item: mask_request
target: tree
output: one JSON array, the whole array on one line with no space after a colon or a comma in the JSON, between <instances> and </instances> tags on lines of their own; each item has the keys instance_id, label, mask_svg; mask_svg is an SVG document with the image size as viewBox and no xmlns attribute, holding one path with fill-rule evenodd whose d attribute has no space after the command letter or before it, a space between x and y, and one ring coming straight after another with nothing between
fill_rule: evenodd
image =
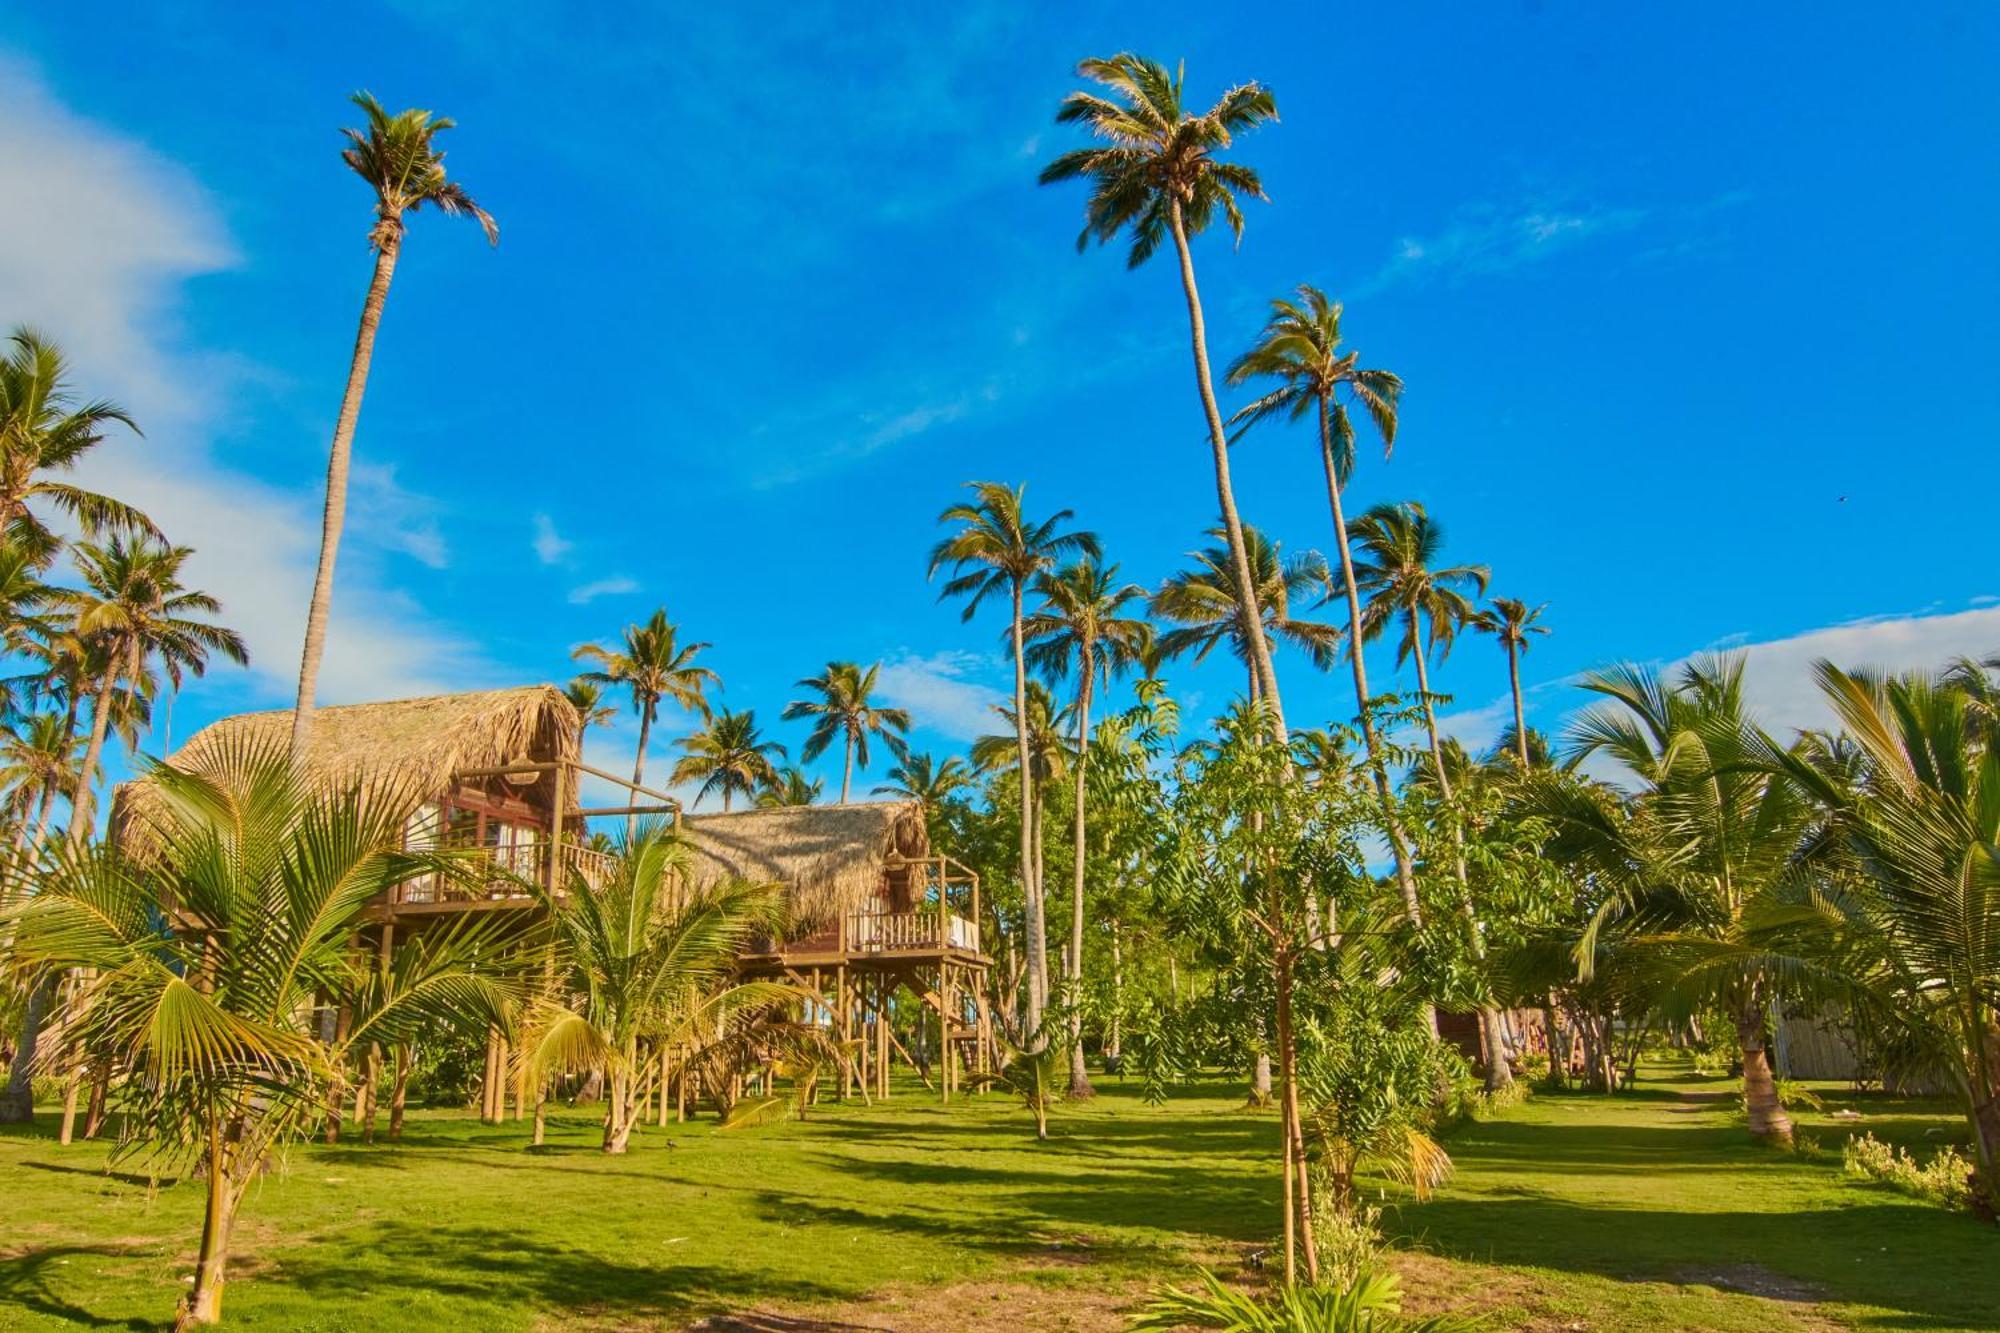
<instances>
[{"instance_id":1,"label":"tree","mask_svg":"<svg viewBox=\"0 0 2000 1333\"><path fill-rule=\"evenodd\" d=\"M26 328L15 328L0 359L0 535L26 553L35 567L47 567L63 544L34 506L41 502L73 521L89 537L118 533L161 537L151 520L133 506L52 478L50 474L70 471L103 441L105 428L116 423L138 434L138 428L124 411L108 401L77 402L69 390L66 363L59 349L39 334Z\"/></svg>"},{"instance_id":2,"label":"tree","mask_svg":"<svg viewBox=\"0 0 2000 1333\"><path fill-rule=\"evenodd\" d=\"M795 682L818 697L788 703L781 716L786 720L813 718L815 723L801 752L807 763L819 757L838 739L842 742L844 756L840 803L848 803L855 763L865 768L869 761L869 737L882 737L895 752L901 748L901 736L910 726L909 715L903 709L878 707L872 702L881 663L862 668L854 662L829 662L823 674Z\"/></svg>"},{"instance_id":3,"label":"tree","mask_svg":"<svg viewBox=\"0 0 2000 1333\"><path fill-rule=\"evenodd\" d=\"M1063 530L1074 514L1066 508L1037 523L1025 514L1025 486L1008 487L994 482L968 483L977 499L946 508L937 521L961 525L933 549L928 570L931 578L948 566L952 572L939 597L965 597L962 621L970 622L985 598L1005 593L1011 604L1010 639L1014 663L1015 765L1025 776L1031 769L1024 630L1024 595L1032 579L1070 558L1098 558L1101 553L1095 534ZM1026 1024L1029 1031L1039 1030L1048 998L1045 894L1033 839L1039 821L1033 805L1038 789L1025 778L1020 785L1020 836L1027 959L1028 997Z\"/></svg>"},{"instance_id":4,"label":"tree","mask_svg":"<svg viewBox=\"0 0 2000 1333\"><path fill-rule=\"evenodd\" d=\"M962 760L955 756L948 756L940 762L927 752L905 752L888 772L890 782L873 788L873 794L918 802L928 818L947 802L974 785L973 775Z\"/></svg>"},{"instance_id":5,"label":"tree","mask_svg":"<svg viewBox=\"0 0 2000 1333\"><path fill-rule=\"evenodd\" d=\"M734 979L739 955L753 938L782 931L785 900L783 885L731 881L690 892L686 888L691 853L670 825L648 819L622 845L608 873L589 885L579 875L555 893L536 883L556 946L555 982L527 1006L520 1038L520 1070L538 1090L559 1074L602 1074L608 1090L602 1152L625 1153L644 1104L650 1078L667 1073L661 1056L685 1062L718 1045L740 1042L747 1029L803 994L792 986Z\"/></svg>"},{"instance_id":6,"label":"tree","mask_svg":"<svg viewBox=\"0 0 2000 1333\"><path fill-rule=\"evenodd\" d=\"M1357 715L1367 749L1370 769L1406 910L1421 924L1408 834L1403 828L1391 793L1384 747L1374 717L1363 652L1363 615L1342 496L1355 464L1355 431L1344 391L1365 410L1383 439L1385 459L1393 449L1403 383L1393 372L1359 367L1359 353L1341 347L1341 306L1312 285L1300 285L1298 302L1274 300L1270 317L1255 344L1232 364L1226 377L1232 386L1256 380L1276 380L1278 385L1231 417L1239 439L1255 423L1282 415L1295 423L1311 411L1315 419L1348 616L1349 659L1355 688Z\"/></svg>"},{"instance_id":7,"label":"tree","mask_svg":"<svg viewBox=\"0 0 2000 1333\"><path fill-rule=\"evenodd\" d=\"M1045 1034L1040 1034L1028 1049L1006 1049L1003 1053L1004 1063L995 1072L971 1075L970 1080L974 1086L996 1089L1015 1097L1030 1114L1038 1143L1048 1140L1048 1116L1060 1097L1059 1082L1062 1075L1063 1054L1059 1044L1048 1041Z\"/></svg>"},{"instance_id":8,"label":"tree","mask_svg":"<svg viewBox=\"0 0 2000 1333\"><path fill-rule=\"evenodd\" d=\"M1063 99L1057 123L1083 125L1105 144L1062 154L1040 172L1042 184L1084 179L1092 183L1078 250L1131 231L1128 267L1138 268L1170 234L1179 260L1198 393L1208 428L1216 487L1236 585L1245 598L1242 610L1251 664L1269 701L1275 740L1284 743L1284 714L1267 644L1248 628L1262 623L1248 551L1231 484L1227 436L1215 396L1189 239L1221 216L1240 243L1243 221L1236 196L1265 197L1257 172L1246 166L1217 158L1236 136L1277 118L1276 104L1268 90L1253 82L1231 87L1209 111L1192 115L1183 104L1183 75L1132 53L1080 62L1078 74L1106 88L1108 95L1076 90Z\"/></svg>"},{"instance_id":9,"label":"tree","mask_svg":"<svg viewBox=\"0 0 2000 1333\"><path fill-rule=\"evenodd\" d=\"M587 677L578 677L563 688L564 696L577 711L580 719L580 735L593 726L605 726L610 724L616 714L615 708L603 702L603 688L600 683Z\"/></svg>"},{"instance_id":10,"label":"tree","mask_svg":"<svg viewBox=\"0 0 2000 1333\"><path fill-rule=\"evenodd\" d=\"M5 881L0 883L0 905L11 896L25 869L24 862L29 850L33 811L55 796L72 796L78 767L79 751L74 729L61 712L38 712L27 716L0 735L0 789L14 830Z\"/></svg>"},{"instance_id":11,"label":"tree","mask_svg":"<svg viewBox=\"0 0 2000 1333\"><path fill-rule=\"evenodd\" d=\"M1475 621L1477 627L1494 635L1506 651L1514 719L1511 741L1516 759L1523 771L1531 766L1529 731L1526 725L1519 659L1530 646L1530 636L1547 634L1549 629L1537 623L1547 604L1533 607L1518 599L1495 597Z\"/></svg>"},{"instance_id":12,"label":"tree","mask_svg":"<svg viewBox=\"0 0 2000 1333\"><path fill-rule=\"evenodd\" d=\"M715 672L694 662L709 643L680 644L677 627L668 620L664 608L659 609L643 624L627 626L618 646L587 644L573 650L574 660L597 663L597 669L584 673L582 679L593 683L621 686L628 689L641 722L632 780L634 787L642 786L649 738L660 704L663 700L707 718L711 715L706 691L720 682ZM636 826L628 819L628 839Z\"/></svg>"},{"instance_id":13,"label":"tree","mask_svg":"<svg viewBox=\"0 0 2000 1333\"><path fill-rule=\"evenodd\" d=\"M1044 859L1047 792L1068 772L1067 745L1061 734L1063 716L1047 687L1037 679L1027 683L1023 710L997 709L1011 730L1006 734L985 734L973 740L969 753L973 766L983 773L1017 772L1021 785L1033 790L1020 804L1032 819L1022 840L1023 911L1028 995L1022 1032L1030 1034L1043 1030L1047 1003L1046 990L1038 1002L1034 982L1039 974L1046 988L1046 934L1044 926ZM1026 736L1026 768L1021 767L1020 737Z\"/></svg>"},{"instance_id":14,"label":"tree","mask_svg":"<svg viewBox=\"0 0 2000 1333\"><path fill-rule=\"evenodd\" d=\"M368 237L375 256L372 280L366 294L330 450L320 552L309 606L292 731L292 752L303 755L312 728L317 678L324 649L335 565L343 530L352 443L372 359L377 330L406 230L406 216L429 204L448 216L470 217L479 224L491 244L497 245L498 225L458 182L449 179L436 137L456 122L415 108L390 116L371 94L359 91L350 99L366 116L366 130L342 129L349 143L341 158L375 193L375 220Z\"/></svg>"},{"instance_id":15,"label":"tree","mask_svg":"<svg viewBox=\"0 0 2000 1333\"><path fill-rule=\"evenodd\" d=\"M712 792L720 790L725 814L730 808L732 794L750 795L777 782L777 773L770 756L785 757L785 747L776 741L765 741L757 730L753 710L734 712L725 710L712 716L703 728L680 742L687 754L676 764L670 779L677 783L700 782L697 799L704 799Z\"/></svg>"},{"instance_id":16,"label":"tree","mask_svg":"<svg viewBox=\"0 0 2000 1333\"><path fill-rule=\"evenodd\" d=\"M118 1087L129 1127L117 1155L144 1155L153 1170L178 1164L199 1172L204 1184L204 1222L193 1285L176 1326L213 1324L221 1317L232 1231L240 1205L275 1150L319 1125L327 1092L354 1053L374 1043L407 1040L428 1023L505 1024L512 995L503 976L491 972L497 917L467 917L463 925L407 940L386 969L352 945L367 910L386 892L421 875L454 872L450 860L398 851L415 797L385 782L330 792L288 763L282 747L244 745L218 750L198 769L154 766L141 855L106 846L51 847L38 892L12 910L17 962L34 984L67 973L74 977L55 1015L62 1040L104 1055L132 1073ZM351 1020L343 1029L322 1025L324 996L349 996Z\"/></svg>"},{"instance_id":17,"label":"tree","mask_svg":"<svg viewBox=\"0 0 2000 1333\"><path fill-rule=\"evenodd\" d=\"M1143 619L1123 614L1130 604L1144 601L1146 591L1137 584L1119 584L1117 565L1106 566L1087 558L1056 572L1040 575L1035 586L1044 603L1024 624L1030 665L1052 680L1062 680L1074 670L1078 683L1073 711L1075 719L1072 922L1067 971L1070 1062L1069 1096L1081 1098L1092 1095L1081 1039L1081 990L1085 919L1086 867L1086 788L1092 695L1098 680L1109 681L1140 660L1153 640L1153 628Z\"/></svg>"},{"instance_id":18,"label":"tree","mask_svg":"<svg viewBox=\"0 0 2000 1333\"><path fill-rule=\"evenodd\" d=\"M1190 553L1192 566L1169 577L1151 597L1152 613L1177 625L1158 637L1157 648L1162 658L1190 654L1198 664L1220 643L1227 642L1248 673L1248 698L1261 698L1261 687L1243 631L1241 607L1245 602L1236 585L1225 530L1217 527L1207 534L1223 543ZM1284 641L1305 651L1314 665L1323 669L1332 663L1342 635L1334 626L1293 616L1293 600L1324 589L1329 574L1323 557L1313 550L1286 559L1279 545L1250 524L1242 529L1268 645Z\"/></svg>"},{"instance_id":19,"label":"tree","mask_svg":"<svg viewBox=\"0 0 2000 1333\"><path fill-rule=\"evenodd\" d=\"M757 794L755 804L761 809L807 806L816 803L823 792L824 786L823 780L809 777L803 770L795 766L786 766L776 772L773 778Z\"/></svg>"},{"instance_id":20,"label":"tree","mask_svg":"<svg viewBox=\"0 0 2000 1333\"><path fill-rule=\"evenodd\" d=\"M85 840L91 831L93 786L116 705L114 696L121 684L149 691L154 661L176 691L186 675L203 676L210 653L219 653L240 664L248 664L248 652L239 633L198 618L219 614L222 605L210 595L183 587L179 574L192 548L166 546L143 537L129 543L115 536L103 545L80 543L74 554L84 587L59 591L52 600L74 618L74 633L101 652L100 673L93 695L91 729L77 776L75 802L67 839L73 844Z\"/></svg>"}]
</instances>

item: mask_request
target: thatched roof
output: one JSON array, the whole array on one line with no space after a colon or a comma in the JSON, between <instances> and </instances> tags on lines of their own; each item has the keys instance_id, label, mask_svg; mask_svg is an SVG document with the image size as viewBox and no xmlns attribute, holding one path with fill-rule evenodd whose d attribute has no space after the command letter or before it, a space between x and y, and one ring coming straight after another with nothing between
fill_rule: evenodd
<instances>
[{"instance_id":1,"label":"thatched roof","mask_svg":"<svg viewBox=\"0 0 2000 1333\"><path fill-rule=\"evenodd\" d=\"M683 825L696 853L693 877L701 888L729 878L782 883L788 887L795 929L806 930L828 926L840 912L861 909L879 890L886 865L897 857L924 857L929 851L922 806L916 802L876 802L758 809L736 813L683 816Z\"/></svg>"},{"instance_id":2,"label":"thatched roof","mask_svg":"<svg viewBox=\"0 0 2000 1333\"><path fill-rule=\"evenodd\" d=\"M454 774L521 761L577 760L580 752L580 717L561 691L549 684L317 709L306 759L307 768L330 787L347 786L360 780L395 776L420 792L444 794ZM167 760L177 767L198 769L224 745L287 745L294 713L287 709L234 715L202 728ZM129 819L145 801L143 779L119 789L119 816ZM546 776L518 790L546 802L553 785Z\"/></svg>"}]
</instances>

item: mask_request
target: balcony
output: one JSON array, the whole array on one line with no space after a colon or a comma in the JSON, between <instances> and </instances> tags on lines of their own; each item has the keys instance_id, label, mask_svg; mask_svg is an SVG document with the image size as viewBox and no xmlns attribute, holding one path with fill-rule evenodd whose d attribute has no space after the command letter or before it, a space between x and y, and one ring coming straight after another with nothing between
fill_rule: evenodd
<instances>
[{"instance_id":1,"label":"balcony","mask_svg":"<svg viewBox=\"0 0 2000 1333\"><path fill-rule=\"evenodd\" d=\"M556 857L554 884L559 894L579 877L592 889L605 882L616 858L608 853L566 842L552 845L542 842L497 846L445 848L463 856L467 864L456 876L428 875L406 882L393 891L392 905L449 910L452 905L503 904L527 905L536 897L527 884L548 884L550 853Z\"/></svg>"}]
</instances>

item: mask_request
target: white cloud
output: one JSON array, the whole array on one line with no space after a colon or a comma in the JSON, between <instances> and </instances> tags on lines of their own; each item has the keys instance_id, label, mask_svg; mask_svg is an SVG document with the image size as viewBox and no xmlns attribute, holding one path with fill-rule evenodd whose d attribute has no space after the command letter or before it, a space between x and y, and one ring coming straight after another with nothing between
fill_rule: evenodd
<instances>
[{"instance_id":1,"label":"white cloud","mask_svg":"<svg viewBox=\"0 0 2000 1333\"><path fill-rule=\"evenodd\" d=\"M1441 714L1437 719L1440 732L1458 741L1468 753L1476 756L1490 749L1499 739L1505 728L1511 725L1513 715L1511 695L1504 695L1485 706Z\"/></svg>"},{"instance_id":2,"label":"white cloud","mask_svg":"<svg viewBox=\"0 0 2000 1333\"><path fill-rule=\"evenodd\" d=\"M544 565L554 565L560 563L572 550L574 544L560 535L550 517L544 513L537 513L533 518L534 532L532 547L539 562Z\"/></svg>"},{"instance_id":3,"label":"white cloud","mask_svg":"<svg viewBox=\"0 0 2000 1333\"><path fill-rule=\"evenodd\" d=\"M318 553L321 497L315 468L293 492L219 465L208 453L206 430L227 410L232 390L270 373L232 355L189 345L174 320L186 280L235 265L238 254L210 197L185 170L116 131L81 118L57 101L27 66L0 58L0 104L7 107L7 133L0 136L0 174L10 192L0 215L0 309L6 320L38 326L68 352L80 393L115 398L142 423L144 441L115 432L79 471L77 481L140 505L175 539L197 547L187 576L224 603L223 621L242 632L252 653L251 691L267 702L287 700L295 682L307 594ZM378 553L395 550L435 567L449 556L428 504L396 486L392 468L356 468L353 519L343 551L319 697L327 703L436 691L494 680L497 674L472 645L434 626L419 605L373 578ZM241 677L220 666L207 687L241 705Z\"/></svg>"},{"instance_id":4,"label":"white cloud","mask_svg":"<svg viewBox=\"0 0 2000 1333\"><path fill-rule=\"evenodd\" d=\"M883 664L877 685L888 704L909 710L913 723L960 742L999 730L1001 723L994 709L1010 703L1012 696L973 677L993 667L988 658L967 651L945 651L925 657L907 654Z\"/></svg>"},{"instance_id":5,"label":"white cloud","mask_svg":"<svg viewBox=\"0 0 2000 1333\"><path fill-rule=\"evenodd\" d=\"M1589 237L1629 230L1645 219L1646 211L1634 208L1570 207L1548 204L1480 205L1463 208L1442 231L1424 236L1411 235L1400 238L1382 267L1357 290L1359 295L1374 294L1399 284L1503 273L1535 264Z\"/></svg>"},{"instance_id":6,"label":"white cloud","mask_svg":"<svg viewBox=\"0 0 2000 1333\"><path fill-rule=\"evenodd\" d=\"M637 591L641 585L631 577L619 575L589 582L574 588L569 592L567 600L573 605L583 605L605 596L621 595Z\"/></svg>"}]
</instances>

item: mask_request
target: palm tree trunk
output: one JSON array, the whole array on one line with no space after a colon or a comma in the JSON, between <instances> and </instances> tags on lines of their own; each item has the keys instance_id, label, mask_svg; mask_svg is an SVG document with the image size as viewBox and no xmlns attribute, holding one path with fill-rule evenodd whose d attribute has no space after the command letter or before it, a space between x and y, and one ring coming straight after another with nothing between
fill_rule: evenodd
<instances>
[{"instance_id":1,"label":"palm tree trunk","mask_svg":"<svg viewBox=\"0 0 2000 1333\"><path fill-rule=\"evenodd\" d=\"M312 731L317 678L324 650L335 565L343 531L352 443L371 362L376 334L400 247L400 232L392 230L383 236L377 247L373 276L365 299L330 452L320 553L308 612L290 748L295 761L302 756Z\"/></svg>"},{"instance_id":2,"label":"palm tree trunk","mask_svg":"<svg viewBox=\"0 0 2000 1333\"><path fill-rule=\"evenodd\" d=\"M100 764L108 730L111 697L114 691L117 675L115 665L108 664L93 703L91 734L79 771L77 790L72 802L72 816L66 839L67 845L75 847L88 839L94 819L94 783L96 771Z\"/></svg>"},{"instance_id":3,"label":"palm tree trunk","mask_svg":"<svg viewBox=\"0 0 2000 1333\"><path fill-rule=\"evenodd\" d=\"M1524 715L1524 705L1519 666L1518 645L1510 640L1506 643L1512 701L1516 731L1516 755L1524 774L1530 763Z\"/></svg>"},{"instance_id":4,"label":"palm tree trunk","mask_svg":"<svg viewBox=\"0 0 2000 1333\"><path fill-rule=\"evenodd\" d=\"M844 750L844 760L840 802L843 806L849 802L854 756L854 738L850 733L846 739Z\"/></svg>"},{"instance_id":5,"label":"palm tree trunk","mask_svg":"<svg viewBox=\"0 0 2000 1333\"><path fill-rule=\"evenodd\" d=\"M1094 671L1089 642L1082 644L1078 697L1077 758L1074 786L1073 851L1073 892L1067 1004L1070 1045L1069 1098L1085 1099L1094 1095L1087 1070L1082 1041L1081 989L1085 918L1086 864L1086 776L1089 741L1089 720Z\"/></svg>"},{"instance_id":6,"label":"palm tree trunk","mask_svg":"<svg viewBox=\"0 0 2000 1333\"><path fill-rule=\"evenodd\" d=\"M1123 980L1122 942L1120 922L1114 917L1110 923L1110 941L1112 960L1112 1001L1105 1052L1108 1065L1115 1064L1122 1068L1122 1026Z\"/></svg>"},{"instance_id":7,"label":"palm tree trunk","mask_svg":"<svg viewBox=\"0 0 2000 1333\"><path fill-rule=\"evenodd\" d=\"M174 1321L176 1330L220 1323L230 1238L239 1197L230 1180L229 1158L221 1125L210 1125L204 1219L193 1286Z\"/></svg>"},{"instance_id":8,"label":"palm tree trunk","mask_svg":"<svg viewBox=\"0 0 2000 1333\"><path fill-rule=\"evenodd\" d=\"M648 700L640 699L641 726L636 751L632 782L635 789L643 785L646 754L656 704ZM629 843L636 838L636 814L627 814L626 837ZM638 791L631 793L633 805L637 803Z\"/></svg>"},{"instance_id":9,"label":"palm tree trunk","mask_svg":"<svg viewBox=\"0 0 2000 1333\"><path fill-rule=\"evenodd\" d=\"M1422 708L1435 775L1451 827L1454 849L1454 869L1459 891L1460 910L1469 930L1474 957L1483 964L1486 954L1483 932L1472 898L1464 853L1463 832L1452 810L1456 797L1445 766L1428 677L1427 656L1431 643L1426 639L1414 654ZM1480 1008L1480 1029L1485 1067L1484 1082L1487 1093L1497 1093L1510 1087L1514 1082L1507 1050L1501 1012L1489 1003ZM1412 619L1411 630L1414 642L1416 625Z\"/></svg>"},{"instance_id":10,"label":"palm tree trunk","mask_svg":"<svg viewBox=\"0 0 2000 1333\"><path fill-rule=\"evenodd\" d=\"M1789 1145L1793 1136L1793 1125L1779 1098L1765 1040L1765 1016L1763 1003L1754 995L1740 1007L1736 1020L1743 1068L1744 1094L1750 1131L1753 1136Z\"/></svg>"},{"instance_id":11,"label":"palm tree trunk","mask_svg":"<svg viewBox=\"0 0 2000 1333\"><path fill-rule=\"evenodd\" d=\"M1348 649L1356 695L1358 713L1371 775L1391 846L1398 885L1412 926L1422 927L1422 911L1416 888L1410 844L1395 806L1382 753L1382 745L1369 704L1370 696L1362 647L1362 612L1343 509L1342 488L1333 453L1327 399L1321 398L1319 418L1320 439L1328 496L1349 616Z\"/></svg>"},{"instance_id":12,"label":"palm tree trunk","mask_svg":"<svg viewBox=\"0 0 2000 1333\"><path fill-rule=\"evenodd\" d=\"M1011 641L1014 660L1014 711L1017 733L1017 754L1021 810L1021 869L1023 884L1027 984L1025 1034L1033 1041L1040 1030L1048 996L1047 975L1046 925L1040 878L1035 849L1036 802L1032 776L1025 688L1026 678L1023 639L1023 584L1018 578L1011 584L1012 600Z\"/></svg>"},{"instance_id":13,"label":"palm tree trunk","mask_svg":"<svg viewBox=\"0 0 2000 1333\"><path fill-rule=\"evenodd\" d=\"M1170 207L1170 222L1178 254L1188 314L1197 385L1209 429L1218 498L1240 597L1245 639L1254 669L1273 714L1273 739L1283 745L1288 739L1282 704L1269 650L1261 632L1263 620L1247 555L1242 523L1234 499L1228 456L1228 441L1213 388L1201 304L1180 201L1175 198Z\"/></svg>"}]
</instances>

